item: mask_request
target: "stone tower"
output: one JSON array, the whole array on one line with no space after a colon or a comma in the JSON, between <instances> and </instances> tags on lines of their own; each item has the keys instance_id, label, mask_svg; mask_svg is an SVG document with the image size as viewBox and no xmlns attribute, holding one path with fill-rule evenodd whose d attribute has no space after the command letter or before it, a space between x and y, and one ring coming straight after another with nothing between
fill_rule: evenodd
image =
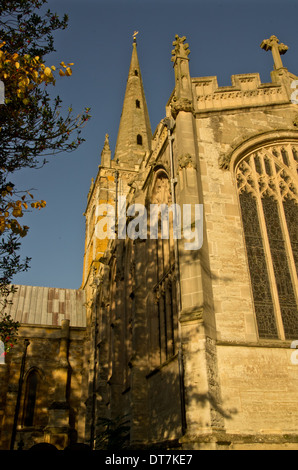
<instances>
[{"instance_id":1,"label":"stone tower","mask_svg":"<svg viewBox=\"0 0 298 470\"><path fill-rule=\"evenodd\" d=\"M109 246L115 236L100 239L99 227L103 216L103 210L106 204L104 215L108 214L112 220L111 226L117 233L117 225L127 207L120 207L118 203L120 197L128 196L132 186L139 177L140 171L148 158L151 150L152 134L138 57L136 39L134 38L132 48L132 53L115 151L113 159L111 159L112 153L110 148L108 135L106 135L104 146L101 155L101 162L96 179L92 181L88 196L87 208L85 213L86 219L86 234L83 279L82 288L86 290L87 306L87 323L89 327L88 341L86 345L87 353L87 359L95 353L93 345L96 336L98 317L97 309L104 301L99 301L98 290L107 282L110 275L107 264L109 259ZM96 404L93 400L87 400L87 412L86 425L87 440L94 438L94 420ZM86 362L86 374L87 390L93 389L99 373L94 358ZM117 255L121 258L121 246ZM112 277L118 274L113 272ZM107 298L104 302L110 302Z\"/></svg>"},{"instance_id":2,"label":"stone tower","mask_svg":"<svg viewBox=\"0 0 298 470\"><path fill-rule=\"evenodd\" d=\"M86 288L92 281L92 276L96 272L99 260L104 254L108 242L108 238L102 240L96 237L96 225L100 219L97 209L98 204L108 204L115 207L117 213L117 198L128 193L130 189L129 185L138 174L139 169L151 150L152 134L138 57L136 40L134 36L132 53L122 111L114 156L112 160L108 134L106 134L104 146L101 155L101 161L96 179L91 182L85 214L86 218L86 226L85 249L82 287Z\"/></svg>"}]
</instances>

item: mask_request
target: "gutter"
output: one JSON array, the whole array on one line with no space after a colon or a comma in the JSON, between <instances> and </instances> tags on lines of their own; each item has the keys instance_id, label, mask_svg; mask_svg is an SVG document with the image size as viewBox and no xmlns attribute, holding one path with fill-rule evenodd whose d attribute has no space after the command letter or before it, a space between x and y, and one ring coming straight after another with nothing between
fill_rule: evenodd
<instances>
[{"instance_id":1,"label":"gutter","mask_svg":"<svg viewBox=\"0 0 298 470\"><path fill-rule=\"evenodd\" d=\"M17 425L19 413L21 398L22 391L22 387L24 375L26 358L27 354L27 349L30 343L28 339L24 339L24 350L23 352L21 365L19 381L17 399L15 409L14 419L12 432L11 439L10 450L14 450L15 438L16 440Z\"/></svg>"}]
</instances>

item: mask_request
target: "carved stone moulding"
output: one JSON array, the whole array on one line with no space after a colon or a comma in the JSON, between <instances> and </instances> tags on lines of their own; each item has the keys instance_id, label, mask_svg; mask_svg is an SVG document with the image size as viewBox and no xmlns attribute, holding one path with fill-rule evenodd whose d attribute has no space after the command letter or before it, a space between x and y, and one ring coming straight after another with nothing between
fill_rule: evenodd
<instances>
[{"instance_id":1,"label":"carved stone moulding","mask_svg":"<svg viewBox=\"0 0 298 470\"><path fill-rule=\"evenodd\" d=\"M264 145L276 142L280 143L285 142L292 140L298 140L298 130L281 129L279 130L275 130L259 134L255 134L239 144L233 146L231 151L226 153L221 154L218 160L219 167L223 170L228 170L235 167L238 162L243 156L260 147Z\"/></svg>"},{"instance_id":2,"label":"carved stone moulding","mask_svg":"<svg viewBox=\"0 0 298 470\"><path fill-rule=\"evenodd\" d=\"M192 101L186 98L182 98L176 99L178 98L174 97L170 104L172 116L175 119L180 111L195 113L194 107Z\"/></svg>"},{"instance_id":3,"label":"carved stone moulding","mask_svg":"<svg viewBox=\"0 0 298 470\"><path fill-rule=\"evenodd\" d=\"M192 155L188 153L187 154L179 156L178 159L178 171L189 167L196 169L196 158Z\"/></svg>"}]
</instances>

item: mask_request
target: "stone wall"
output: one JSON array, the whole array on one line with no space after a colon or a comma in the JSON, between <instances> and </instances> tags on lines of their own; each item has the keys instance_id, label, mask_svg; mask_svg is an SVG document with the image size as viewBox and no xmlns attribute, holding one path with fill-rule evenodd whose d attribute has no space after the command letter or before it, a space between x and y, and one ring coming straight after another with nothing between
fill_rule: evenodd
<instances>
[{"instance_id":1,"label":"stone wall","mask_svg":"<svg viewBox=\"0 0 298 470\"><path fill-rule=\"evenodd\" d=\"M15 449L22 439L25 449L39 442L50 442L60 448L64 448L69 442L83 441L84 435L84 424L80 413L82 398L82 385L81 381L84 351L85 328L71 328L68 343L67 380L62 372L57 375L57 371L61 370L61 356L60 352L61 338L61 327L22 326L19 331L19 336L16 346L7 354L5 365L0 365L0 388L1 392L0 401L0 416L1 422L0 449L10 449L10 444L18 392L21 366L24 349L24 339L29 338L30 343L27 349L24 371L24 378L22 389L15 444ZM26 378L34 368L38 374L38 382L33 426L24 427L24 403L26 384ZM53 404L57 399L57 391L61 387L62 393L60 398L66 405L62 411L66 416L66 420L61 427L56 419L57 434L64 435L62 439L53 442L53 431L49 428L51 408Z\"/></svg>"},{"instance_id":2,"label":"stone wall","mask_svg":"<svg viewBox=\"0 0 298 470\"><path fill-rule=\"evenodd\" d=\"M209 112L198 114L196 121L199 155L199 171L202 187L209 258L216 323L217 355L222 412L224 419L226 433L233 435L234 448L250 448L256 446L259 438L259 447L270 447L297 448L297 409L295 395L298 377L298 369L290 361L290 341L268 341L259 339L254 309L236 180L233 171L233 152L240 146L258 136L259 145L272 132L271 142L278 142L278 137L284 137L287 129L289 139L297 137L295 122L298 107L290 103L275 104L277 91L270 93L271 99L267 103L263 94L268 97L269 84L259 94L253 94L255 101L250 101L251 107L246 107L242 92L238 91L238 101L210 105ZM228 96L228 90L222 90L222 94L217 98L231 100L234 96ZM196 79L196 88L201 90L201 86L207 86L207 81L199 86L200 82ZM228 170L224 170L223 161L226 161ZM203 102L212 102L206 96ZM250 76L252 81L258 77Z\"/></svg>"}]
</instances>

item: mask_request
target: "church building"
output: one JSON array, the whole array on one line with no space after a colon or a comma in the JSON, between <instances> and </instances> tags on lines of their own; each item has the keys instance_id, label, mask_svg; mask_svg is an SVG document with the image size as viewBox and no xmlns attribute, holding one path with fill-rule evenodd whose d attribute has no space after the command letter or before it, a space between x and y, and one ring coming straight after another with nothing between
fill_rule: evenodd
<instances>
[{"instance_id":1,"label":"church building","mask_svg":"<svg viewBox=\"0 0 298 470\"><path fill-rule=\"evenodd\" d=\"M289 49L274 36L262 42L262 49L272 52L274 65L270 83L262 83L258 73L232 75L231 86L219 87L216 77L191 77L189 63L190 50L185 37L175 36L172 53L175 87L165 106L165 115L152 134L135 38L132 47L132 53L115 151L112 157L108 133L104 143L98 173L92 181L87 198L85 247L82 284L79 290L18 286L8 313L21 324L18 342L0 366L0 449L29 449L44 442L62 450L84 444L93 450L108 449L217 450L298 449L298 355L295 349L298 344L298 114L296 91L298 77L284 67L281 56Z\"/></svg>"}]
</instances>

